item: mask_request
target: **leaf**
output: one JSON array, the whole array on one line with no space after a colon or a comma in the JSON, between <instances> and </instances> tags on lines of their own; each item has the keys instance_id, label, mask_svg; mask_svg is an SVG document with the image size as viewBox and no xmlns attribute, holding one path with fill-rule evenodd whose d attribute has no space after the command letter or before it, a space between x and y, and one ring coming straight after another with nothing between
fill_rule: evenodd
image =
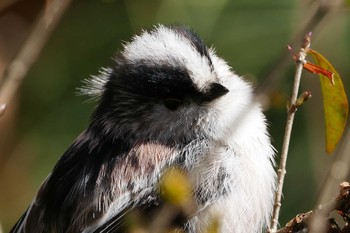
<instances>
[{"instance_id":1,"label":"leaf","mask_svg":"<svg viewBox=\"0 0 350 233\"><path fill-rule=\"evenodd\" d=\"M219 233L220 227L220 222L218 216L215 216L214 218L210 220L207 228L205 232L208 233Z\"/></svg>"},{"instance_id":2,"label":"leaf","mask_svg":"<svg viewBox=\"0 0 350 233\"><path fill-rule=\"evenodd\" d=\"M334 72L332 72L322 68L323 67L318 66L307 61L303 64L303 68L304 68L310 72L316 74L322 75L328 78L332 85L334 85Z\"/></svg>"},{"instance_id":3,"label":"leaf","mask_svg":"<svg viewBox=\"0 0 350 233\"><path fill-rule=\"evenodd\" d=\"M191 185L187 176L177 168L171 168L165 171L165 173L161 180L161 184L160 182L163 197L166 201L176 206L180 206L180 207L189 203L190 202L191 190L192 190Z\"/></svg>"},{"instance_id":4,"label":"leaf","mask_svg":"<svg viewBox=\"0 0 350 233\"><path fill-rule=\"evenodd\" d=\"M333 78L334 86L329 81L329 77L320 74L320 78L322 90L324 107L326 130L326 149L327 153L332 153L334 150L342 135L347 121L348 113L348 103L346 95L340 76L330 63L318 52L310 49L308 52L312 55L317 65L321 66L320 67L333 73Z\"/></svg>"}]
</instances>

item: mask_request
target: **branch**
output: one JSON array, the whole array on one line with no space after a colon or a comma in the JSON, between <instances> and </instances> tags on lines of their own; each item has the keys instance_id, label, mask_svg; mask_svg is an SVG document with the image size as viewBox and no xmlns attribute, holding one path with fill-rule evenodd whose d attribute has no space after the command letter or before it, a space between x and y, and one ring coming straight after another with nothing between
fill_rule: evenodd
<instances>
[{"instance_id":1,"label":"branch","mask_svg":"<svg viewBox=\"0 0 350 233\"><path fill-rule=\"evenodd\" d=\"M327 200L331 199L334 194L335 185L344 180L349 176L350 162L350 158L349 154L350 148L350 143L348 143L350 139L350 127L348 127L346 133L334 160L331 166L325 182L320 193L317 203L323 203ZM325 216L318 215L312 222L313 233L325 232L327 226L324 224L320 224Z\"/></svg>"},{"instance_id":2,"label":"branch","mask_svg":"<svg viewBox=\"0 0 350 233\"><path fill-rule=\"evenodd\" d=\"M270 228L267 232L276 232L277 228L280 210L281 205L281 201L284 179L286 172L286 165L289 147L289 145L294 118L297 107L301 104L297 104L297 99L298 93L304 61L306 56L307 49L310 47L310 43L311 33L309 33L305 38L303 46L300 50L297 56L296 61L297 65L296 70L290 103L288 107L287 116L287 120L286 124L283 144L281 154L281 158L278 171L277 184L277 189L275 193L275 200L273 212L271 220Z\"/></svg>"},{"instance_id":3,"label":"branch","mask_svg":"<svg viewBox=\"0 0 350 233\"><path fill-rule=\"evenodd\" d=\"M306 34L311 31L315 32L324 27L324 24L328 22L326 19L335 9L339 9L342 5L343 1L341 0L335 0L331 1L319 0L314 3L314 4L310 9L307 14L308 18L303 19L304 24L300 26L294 34L289 44L294 47L297 46L297 42ZM290 63L290 55L287 50L283 50L282 52L272 63L268 64L258 76L260 77L264 77L264 82L257 88L257 93L265 95L275 88L279 80L286 68Z\"/></svg>"},{"instance_id":4,"label":"branch","mask_svg":"<svg viewBox=\"0 0 350 233\"><path fill-rule=\"evenodd\" d=\"M319 206L316 210L307 212L308 213L299 214L294 218L286 224L287 225L276 232L278 233L286 233L309 232L313 232L342 233L349 232L350 230L349 222L350 218L350 194L349 196L350 189L350 185L347 181L340 184L340 191L338 196L335 200L325 204ZM339 224L338 224L334 218L329 217L332 211L336 211L344 220L344 224ZM322 225L323 227L322 231L320 231L318 225ZM341 229L339 225L345 226ZM317 222L316 226L315 222Z\"/></svg>"},{"instance_id":5,"label":"branch","mask_svg":"<svg viewBox=\"0 0 350 233\"><path fill-rule=\"evenodd\" d=\"M53 30L56 26L59 20L70 4L71 0L52 0L46 3L46 9L42 12L40 17L31 33L26 41L17 55L13 60L7 67L3 78L0 78L3 82L0 88L0 118L4 113L6 107L13 97L21 83L31 67L37 59L40 53L47 41Z\"/></svg>"}]
</instances>

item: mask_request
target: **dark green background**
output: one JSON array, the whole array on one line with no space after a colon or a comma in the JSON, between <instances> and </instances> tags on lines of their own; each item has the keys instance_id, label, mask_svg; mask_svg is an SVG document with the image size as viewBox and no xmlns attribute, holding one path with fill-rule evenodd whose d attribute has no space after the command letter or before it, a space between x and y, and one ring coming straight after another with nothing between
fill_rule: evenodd
<instances>
[{"instance_id":1,"label":"dark green background","mask_svg":"<svg viewBox=\"0 0 350 233\"><path fill-rule=\"evenodd\" d=\"M87 125L95 103L86 103L89 97L76 96L76 89L82 85L82 80L98 73L98 68L108 66L111 62L111 57L121 48L121 44L143 28L150 28L157 23L182 23L191 26L204 38L208 46L215 46L218 55L224 58L238 74L245 76L258 86L263 82L273 63L286 48L296 32L308 19L316 1L236 0L179 0L151 1L133 0L117 1L81 0L73 2L61 21L23 83L16 98L16 106L11 132L2 132L3 142L7 142L5 151L0 149L0 220L6 232L28 205L42 181L49 173L57 160L74 139ZM298 110L291 140L282 208L281 225L298 213L307 211L313 208L333 157L325 154L322 101L318 76L304 73L301 87L301 91L310 90L313 94L312 99ZM349 43L350 39L349 10L345 5L330 14L314 33L312 47L320 52L329 59L341 75L344 85L349 93ZM275 89L268 95L270 102L266 111L274 146L280 152L286 116L285 104L291 91L291 84L293 80L294 64L291 58L289 65L273 84ZM7 140L6 136L11 136L11 140Z\"/></svg>"}]
</instances>

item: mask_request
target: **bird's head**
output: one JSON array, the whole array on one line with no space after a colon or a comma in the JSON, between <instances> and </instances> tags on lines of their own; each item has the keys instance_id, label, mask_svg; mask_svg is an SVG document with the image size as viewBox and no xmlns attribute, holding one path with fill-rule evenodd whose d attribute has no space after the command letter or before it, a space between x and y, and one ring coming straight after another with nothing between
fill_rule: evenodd
<instances>
[{"instance_id":1,"label":"bird's head","mask_svg":"<svg viewBox=\"0 0 350 233\"><path fill-rule=\"evenodd\" d=\"M201 38L189 28L180 26L172 26L168 27L160 25L149 31L143 31L140 36L135 36L131 42L125 44L123 50L116 58L112 67L104 70L101 75L90 80L90 87L86 89L87 93L100 95L100 102L92 118L92 125L97 126L107 135L128 138L135 138L159 141L166 143L182 143L190 141L196 138L207 137L217 139L225 137L226 131L231 128L233 121L240 117L240 112L250 104L251 87L231 71L229 66L221 59L215 55L214 49L208 49Z\"/></svg>"}]
</instances>

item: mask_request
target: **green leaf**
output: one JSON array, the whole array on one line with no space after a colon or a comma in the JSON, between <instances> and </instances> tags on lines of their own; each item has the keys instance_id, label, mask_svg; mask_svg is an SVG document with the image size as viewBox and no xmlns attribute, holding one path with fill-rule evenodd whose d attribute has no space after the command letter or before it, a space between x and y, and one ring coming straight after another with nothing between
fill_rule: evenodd
<instances>
[{"instance_id":1,"label":"green leaf","mask_svg":"<svg viewBox=\"0 0 350 233\"><path fill-rule=\"evenodd\" d=\"M321 54L314 50L307 51L312 55L315 61L320 67L333 73L334 85L329 81L329 78L321 74L320 73L320 78L322 89L324 107L326 130L326 150L329 154L333 152L343 133L344 129L346 125L348 114L348 103L346 95L340 76L334 68Z\"/></svg>"}]
</instances>

